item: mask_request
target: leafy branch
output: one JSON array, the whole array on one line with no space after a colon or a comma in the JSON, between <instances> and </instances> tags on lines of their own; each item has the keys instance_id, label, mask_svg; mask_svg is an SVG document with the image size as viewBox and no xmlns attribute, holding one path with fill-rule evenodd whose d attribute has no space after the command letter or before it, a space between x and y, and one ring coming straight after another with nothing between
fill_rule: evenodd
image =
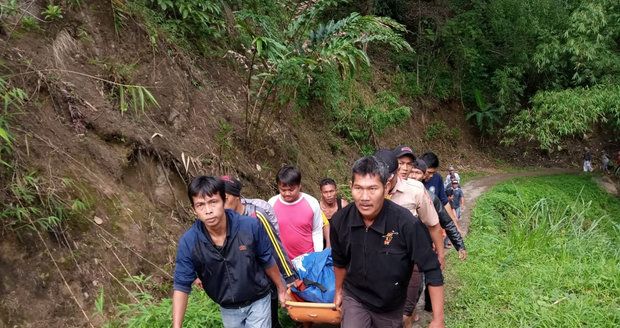
<instances>
[{"instance_id":1,"label":"leafy branch","mask_svg":"<svg viewBox=\"0 0 620 328\"><path fill-rule=\"evenodd\" d=\"M320 0L300 4L292 18L284 21L263 20L264 16L247 10L237 13L238 24L251 38L251 44L246 45L243 52L229 51L229 56L238 61L246 70L245 139L250 140L257 135L259 127L268 131L278 114L291 107L301 89L312 83L313 77L335 66L340 72L340 78L355 75L361 65L369 65L370 61L365 49L369 43L383 43L398 51L405 50L412 51L411 46L400 36L405 30L404 26L389 18L363 15L353 13L339 20L320 22L321 13L344 1L340 0Z\"/></svg>"}]
</instances>

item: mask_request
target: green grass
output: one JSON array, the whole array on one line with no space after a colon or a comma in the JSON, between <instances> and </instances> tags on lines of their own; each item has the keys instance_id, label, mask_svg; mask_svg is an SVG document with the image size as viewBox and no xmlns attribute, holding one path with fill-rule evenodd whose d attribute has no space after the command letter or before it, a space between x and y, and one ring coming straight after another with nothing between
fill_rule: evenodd
<instances>
[{"instance_id":1,"label":"green grass","mask_svg":"<svg viewBox=\"0 0 620 328\"><path fill-rule=\"evenodd\" d=\"M156 300L148 294L144 294L139 297L140 303L120 304L119 319L108 324L109 327L146 328L167 328L172 326L172 298L167 298L160 300ZM222 327L221 317L219 311L219 306L209 299L205 292L196 289L190 294L183 327L192 327L211 328Z\"/></svg>"},{"instance_id":2,"label":"green grass","mask_svg":"<svg viewBox=\"0 0 620 328\"><path fill-rule=\"evenodd\" d=\"M620 325L620 253L617 247L620 243L620 201L603 192L588 176L556 176L518 179L498 185L479 199L472 213L471 233L467 241L469 257L465 262L455 262L447 272L449 291L446 305L447 327L611 327Z\"/></svg>"},{"instance_id":3,"label":"green grass","mask_svg":"<svg viewBox=\"0 0 620 328\"><path fill-rule=\"evenodd\" d=\"M150 294L140 294L138 303L120 304L118 316L116 319L109 322L106 327L147 328L168 328L172 326L172 298L165 298L161 300L154 299ZM190 295L183 325L184 327L193 328L219 328L223 326L222 323L219 306L208 297L204 291L195 288ZM292 328L296 325L284 310L280 308L279 313L280 323L283 328Z\"/></svg>"}]
</instances>

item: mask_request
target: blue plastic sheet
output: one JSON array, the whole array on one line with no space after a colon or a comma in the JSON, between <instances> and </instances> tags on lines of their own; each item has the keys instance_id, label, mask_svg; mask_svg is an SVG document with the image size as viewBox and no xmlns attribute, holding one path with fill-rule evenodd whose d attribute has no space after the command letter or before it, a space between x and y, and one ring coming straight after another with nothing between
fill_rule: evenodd
<instances>
[{"instance_id":1,"label":"blue plastic sheet","mask_svg":"<svg viewBox=\"0 0 620 328\"><path fill-rule=\"evenodd\" d=\"M320 252L308 253L297 257L292 261L293 265L297 271L300 279L304 282L304 287L297 288L292 286L292 291L301 298L308 302L321 303L333 303L335 291L335 276L333 267L333 263L331 255L331 249L327 248Z\"/></svg>"}]
</instances>

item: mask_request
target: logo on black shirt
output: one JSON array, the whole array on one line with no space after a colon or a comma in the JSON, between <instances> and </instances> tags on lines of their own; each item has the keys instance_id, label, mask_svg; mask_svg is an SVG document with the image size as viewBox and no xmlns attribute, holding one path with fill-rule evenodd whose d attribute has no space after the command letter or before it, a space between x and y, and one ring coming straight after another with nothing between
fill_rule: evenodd
<instances>
[{"instance_id":1,"label":"logo on black shirt","mask_svg":"<svg viewBox=\"0 0 620 328\"><path fill-rule=\"evenodd\" d=\"M397 235L400 233L393 231L390 232L385 235L381 237L385 238L384 239L384 245L386 245L386 246L390 244L393 238L393 236Z\"/></svg>"}]
</instances>

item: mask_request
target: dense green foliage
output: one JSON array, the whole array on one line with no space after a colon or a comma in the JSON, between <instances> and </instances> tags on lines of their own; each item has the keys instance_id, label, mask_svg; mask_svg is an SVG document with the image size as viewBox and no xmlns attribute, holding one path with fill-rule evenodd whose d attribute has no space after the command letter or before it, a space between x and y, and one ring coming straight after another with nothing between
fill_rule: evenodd
<instances>
[{"instance_id":1,"label":"dense green foliage","mask_svg":"<svg viewBox=\"0 0 620 328\"><path fill-rule=\"evenodd\" d=\"M505 143L510 144L520 137L536 141L544 149L550 149L554 146L559 146L563 138L584 134L589 132L595 123L602 123L606 129L607 137L620 136L620 85L611 85L609 86L596 86L592 88L581 88L558 91L548 91L536 93L532 101L532 108L521 112L516 115L511 123L505 130L506 134Z\"/></svg>"},{"instance_id":2,"label":"dense green foliage","mask_svg":"<svg viewBox=\"0 0 620 328\"><path fill-rule=\"evenodd\" d=\"M410 115L400 103L403 98L433 97L439 100L460 99L468 109L467 119L483 133L502 137L509 144L522 140L537 142L543 149L552 150L573 136L581 136L601 124L613 135L620 135L618 124L607 124L619 120L617 97L606 96L618 89L620 72L620 6L617 1L607 0L590 1L564 0L521 1L515 0L452 0L448 4L413 0L372 2L351 2L344 0L297 1L285 0L219 2L191 0L137 0L131 3L142 3L151 20L149 31L156 37L160 28L176 43L197 48L206 56L227 52L228 57L236 61L246 74L245 139L259 136L282 115L290 115L292 109L313 112L323 107L334 124L334 131L356 142L363 140L370 141L385 128L407 119ZM372 82L363 76L370 62L366 47L374 43L386 44L395 51L389 52L397 65L391 83L368 95L365 89ZM359 125L363 121L370 123L370 131ZM406 27L409 31L406 43L402 37ZM597 98L593 103L587 102L586 98ZM413 48L416 52L398 51Z\"/></svg>"},{"instance_id":3,"label":"dense green foliage","mask_svg":"<svg viewBox=\"0 0 620 328\"><path fill-rule=\"evenodd\" d=\"M466 262L455 263L449 268L448 279L457 285L447 304L448 327L576 327L581 326L606 327L619 322L620 277L618 271L620 252L616 246L620 241L620 201L604 192L587 176L553 176L547 177L521 179L499 185L481 197L473 211L471 233L467 241L470 256Z\"/></svg>"},{"instance_id":4,"label":"dense green foliage","mask_svg":"<svg viewBox=\"0 0 620 328\"><path fill-rule=\"evenodd\" d=\"M413 96L426 95L440 99L460 98L471 113L466 117L484 133L501 133L507 141L532 140L549 150L572 136L580 136L598 124L619 119L617 97L598 97L606 90L617 90L620 76L620 2L611 0L583 1L548 0L534 1L506 0L450 0L451 14L446 13L445 5L439 2L401 1L375 2L375 12L396 18L413 32L410 41L415 50L415 54L395 55L394 59L399 65L400 74L396 79L404 82L400 89ZM595 105L581 106L586 98L597 97L596 106L603 107L591 112ZM613 135L620 135L618 125L604 125ZM580 115L565 115L576 108ZM584 112L588 118L585 123L580 121ZM571 130L570 125L580 125ZM557 129L553 125L567 127ZM543 131L534 131L541 126Z\"/></svg>"},{"instance_id":5,"label":"dense green foliage","mask_svg":"<svg viewBox=\"0 0 620 328\"><path fill-rule=\"evenodd\" d=\"M149 294L141 294L139 303L123 304L120 307L120 315L123 327L132 328L166 328L172 326L172 299L168 298L158 301L154 300ZM218 305L213 302L204 292L196 290L190 296L184 322L184 327L200 327L213 328L222 327L222 323ZM110 326L117 326L117 323L111 323Z\"/></svg>"},{"instance_id":6,"label":"dense green foliage","mask_svg":"<svg viewBox=\"0 0 620 328\"><path fill-rule=\"evenodd\" d=\"M273 13L267 18L263 13L253 10L243 9L235 13L238 25L242 27L240 39L243 52L230 51L231 55L242 63L246 69L248 76L246 88L248 92L245 111L246 129L246 137L251 138L259 128L269 127L275 116L281 114L288 115L287 111L303 103L303 109L307 109L307 92L315 87L315 80L326 85L332 85L355 77L361 66L367 66L371 63L365 48L371 43L382 43L398 51L411 48L399 34L404 31L404 27L390 18L373 16L365 16L355 12L350 13L339 19L323 19L326 11L345 1L322 0L302 3L290 9L282 7L282 3L275 3L273 7L281 6L279 15ZM400 119L407 118L408 110L399 105L397 98L388 96L372 104L351 107L354 118L349 120L355 125L357 118L370 123L372 127L371 132L362 132L364 140L368 138L368 134L379 133L388 125L394 124ZM323 102L321 96L331 92L321 88L326 92L313 97L316 102L330 109L337 120L343 116L334 104L333 96L329 102ZM359 130L347 134L354 140L358 140L360 136Z\"/></svg>"}]
</instances>

